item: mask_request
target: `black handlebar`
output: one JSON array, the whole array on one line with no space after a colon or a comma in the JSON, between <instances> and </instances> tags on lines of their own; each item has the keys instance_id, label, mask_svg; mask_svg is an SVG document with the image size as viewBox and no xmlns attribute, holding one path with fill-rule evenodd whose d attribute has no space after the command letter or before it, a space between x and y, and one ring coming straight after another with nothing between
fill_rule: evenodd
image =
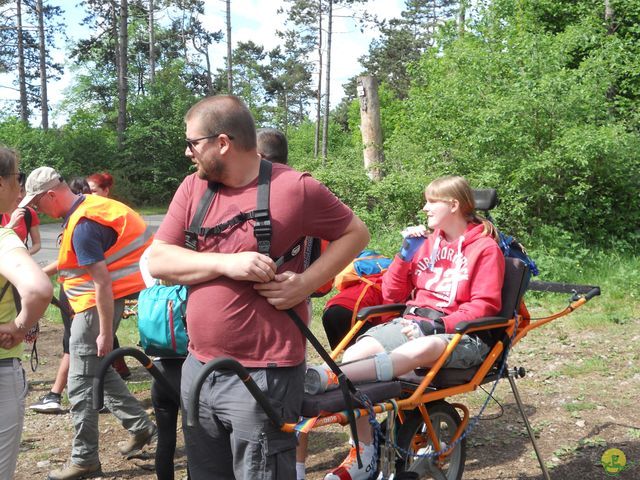
<instances>
[{"instance_id":1,"label":"black handlebar","mask_svg":"<svg viewBox=\"0 0 640 480\"><path fill-rule=\"evenodd\" d=\"M237 361L231 358L223 357L219 357L206 363L195 378L190 390L187 402L188 406L187 413L187 425L194 428L199 422L199 401L201 389L203 384L207 378L213 371L222 370L229 370L235 373L245 384L250 393L265 412L268 417L279 429L285 424L280 415L276 412L271 404L252 378L246 368Z\"/></svg>"},{"instance_id":2,"label":"black handlebar","mask_svg":"<svg viewBox=\"0 0 640 480\"><path fill-rule=\"evenodd\" d=\"M563 293L571 293L577 295L583 295L586 301L588 301L594 297L600 295L601 291L599 286L582 285L559 282L531 281L528 286L528 290L544 292Z\"/></svg>"},{"instance_id":3,"label":"black handlebar","mask_svg":"<svg viewBox=\"0 0 640 480\"><path fill-rule=\"evenodd\" d=\"M132 356L144 366L165 391L171 395L177 404L181 403L179 394L160 371L152 362L148 356L138 349L128 347L126 348L119 348L114 350L104 357L99 365L93 381L93 409L100 410L104 405L104 377L108 368L118 358L126 356Z\"/></svg>"},{"instance_id":4,"label":"black handlebar","mask_svg":"<svg viewBox=\"0 0 640 480\"><path fill-rule=\"evenodd\" d=\"M599 296L601 293L600 287L596 287L593 287L584 297L586 301L588 301L595 296Z\"/></svg>"}]
</instances>

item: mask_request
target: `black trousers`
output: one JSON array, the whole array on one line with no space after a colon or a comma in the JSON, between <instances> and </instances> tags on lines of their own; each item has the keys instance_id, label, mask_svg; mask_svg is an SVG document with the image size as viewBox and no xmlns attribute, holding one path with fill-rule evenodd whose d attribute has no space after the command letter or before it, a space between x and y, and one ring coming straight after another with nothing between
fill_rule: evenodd
<instances>
[{"instance_id":1,"label":"black trousers","mask_svg":"<svg viewBox=\"0 0 640 480\"><path fill-rule=\"evenodd\" d=\"M174 480L174 456L176 448L177 422L180 406L169 392L165 391L155 380L151 389L151 399L155 413L158 430L158 435L155 459L155 467L158 480ZM180 392L181 371L184 358L169 359L154 359L154 364L163 374L174 388L179 398Z\"/></svg>"},{"instance_id":2,"label":"black trousers","mask_svg":"<svg viewBox=\"0 0 640 480\"><path fill-rule=\"evenodd\" d=\"M323 324L327 338L332 349L334 349L346 335L349 331L351 327L351 319L354 311L338 305L334 305L324 310L322 318ZM363 334L372 327L371 323L368 322L364 324L359 332L359 335ZM355 337L349 345L353 344L356 341Z\"/></svg>"}]
</instances>

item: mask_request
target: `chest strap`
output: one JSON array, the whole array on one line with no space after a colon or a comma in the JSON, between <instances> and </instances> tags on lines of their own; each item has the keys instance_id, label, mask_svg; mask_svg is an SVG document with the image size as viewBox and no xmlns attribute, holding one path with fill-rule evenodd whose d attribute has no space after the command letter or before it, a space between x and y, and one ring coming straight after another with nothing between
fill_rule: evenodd
<instances>
[{"instance_id":1,"label":"chest strap","mask_svg":"<svg viewBox=\"0 0 640 480\"><path fill-rule=\"evenodd\" d=\"M212 227L203 228L202 225L219 189L219 183L209 182L208 187L201 199L189 227L185 232L185 247L197 252L198 236L206 237L210 235L218 235L232 227L250 220L254 220L254 235L257 240L258 252L268 255L270 250L272 230L269 207L270 195L270 184L272 168L271 161L261 160L258 177L256 209L250 212L242 212L229 220Z\"/></svg>"}]
</instances>

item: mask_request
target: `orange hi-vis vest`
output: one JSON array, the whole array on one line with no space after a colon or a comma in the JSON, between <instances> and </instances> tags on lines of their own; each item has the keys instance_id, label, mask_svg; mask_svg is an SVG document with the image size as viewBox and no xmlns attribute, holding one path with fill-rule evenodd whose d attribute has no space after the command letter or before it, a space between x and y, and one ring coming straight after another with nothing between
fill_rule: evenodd
<instances>
[{"instance_id":1,"label":"orange hi-vis vest","mask_svg":"<svg viewBox=\"0 0 640 480\"><path fill-rule=\"evenodd\" d=\"M140 257L146 248L150 246L153 238L152 232L140 215L127 206L117 201L95 195L88 195L70 216L64 229L58 258L59 282L61 282L71 306L76 314L96 306L96 296L95 285L86 268L78 265L78 260L72 245L73 232L80 219L86 218L114 229L117 235L116 243L105 252L105 261L112 280L113 298L118 299L137 292L145 288L139 266Z\"/></svg>"}]
</instances>

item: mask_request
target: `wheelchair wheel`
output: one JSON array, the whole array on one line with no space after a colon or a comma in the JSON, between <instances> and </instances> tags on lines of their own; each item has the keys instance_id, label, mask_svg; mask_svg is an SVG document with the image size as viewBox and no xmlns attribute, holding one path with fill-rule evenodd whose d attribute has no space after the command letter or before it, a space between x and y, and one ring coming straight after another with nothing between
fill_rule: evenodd
<instances>
[{"instance_id":1,"label":"wheelchair wheel","mask_svg":"<svg viewBox=\"0 0 640 480\"><path fill-rule=\"evenodd\" d=\"M410 471L419 473L419 478L446 478L446 480L460 480L463 473L466 455L466 438L460 441L449 455L440 462L436 457L415 457L410 454L425 455L439 451L449 445L461 421L460 416L454 407L444 401L427 404L427 410L440 445L434 448L429 436L421 414L417 408L405 415L405 422L399 428L397 435L397 443L400 448L396 462L396 472Z\"/></svg>"}]
</instances>

